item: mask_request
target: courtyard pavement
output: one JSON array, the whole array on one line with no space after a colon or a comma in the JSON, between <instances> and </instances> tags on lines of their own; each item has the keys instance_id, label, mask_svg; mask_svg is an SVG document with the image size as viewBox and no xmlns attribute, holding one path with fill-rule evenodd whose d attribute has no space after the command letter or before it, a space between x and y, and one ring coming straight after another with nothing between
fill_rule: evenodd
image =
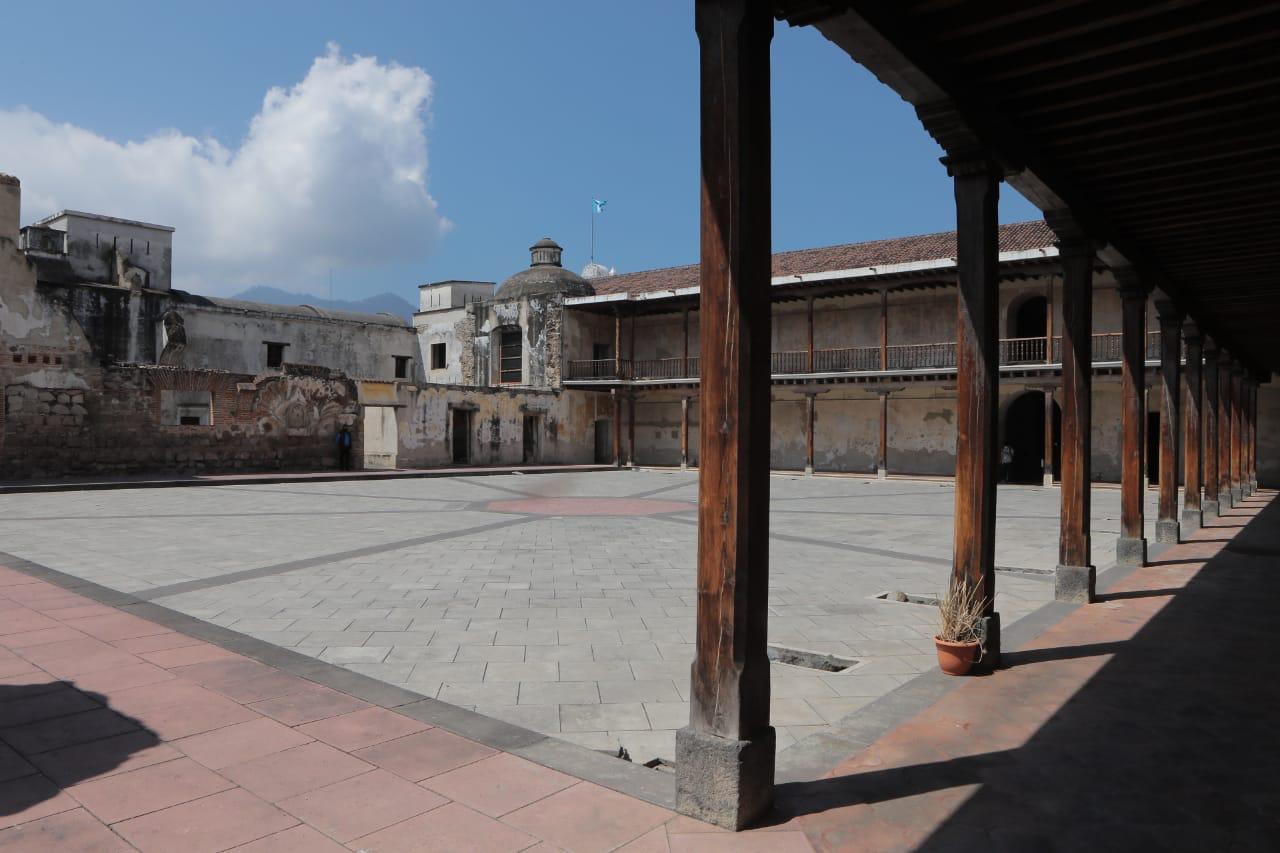
<instances>
[{"instance_id":1,"label":"courtyard pavement","mask_svg":"<svg viewBox=\"0 0 1280 853\"><path fill-rule=\"evenodd\" d=\"M597 750L625 749L635 761L672 757L674 732L687 721L688 673L693 654L696 473L675 471L614 471L422 479L0 495L0 538L7 553L409 690ZM784 647L833 654L856 663L838 674L775 663L772 712L780 750L789 749L934 666L934 608L873 598L884 591L930 597L945 589L950 560L953 492L949 481L773 476L769 641ZM1002 485L998 503L997 566L997 606L1007 627L1051 599L1057 547L1058 490ZM1094 489L1093 558L1100 568L1110 564L1118 528L1118 489Z\"/></svg>"}]
</instances>

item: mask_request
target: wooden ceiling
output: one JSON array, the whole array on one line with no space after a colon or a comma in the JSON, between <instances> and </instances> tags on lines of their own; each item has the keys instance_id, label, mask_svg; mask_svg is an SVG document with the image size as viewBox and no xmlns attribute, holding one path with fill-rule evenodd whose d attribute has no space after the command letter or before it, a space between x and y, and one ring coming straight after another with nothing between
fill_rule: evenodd
<instances>
[{"instance_id":1,"label":"wooden ceiling","mask_svg":"<svg viewBox=\"0 0 1280 853\"><path fill-rule=\"evenodd\" d=\"M796 25L812 25L916 107L935 137L954 136L956 124L1009 167L1009 182L1044 211L1068 209L1092 237L1110 244L1103 258L1131 264L1258 374L1280 370L1280 3L1227 0L1121 3L1110 0L894 0L890 2L775 0L776 16ZM946 113L944 134L930 121Z\"/></svg>"}]
</instances>

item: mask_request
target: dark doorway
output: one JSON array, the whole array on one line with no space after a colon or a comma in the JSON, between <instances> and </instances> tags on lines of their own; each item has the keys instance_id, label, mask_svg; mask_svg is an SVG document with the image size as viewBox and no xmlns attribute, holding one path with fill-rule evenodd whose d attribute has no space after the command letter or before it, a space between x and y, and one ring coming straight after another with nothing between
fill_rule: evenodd
<instances>
[{"instance_id":1,"label":"dark doorway","mask_svg":"<svg viewBox=\"0 0 1280 853\"><path fill-rule=\"evenodd\" d=\"M595 423L594 448L594 459L596 464L612 464L614 460L612 442L611 421L607 419L597 419Z\"/></svg>"},{"instance_id":2,"label":"dark doorway","mask_svg":"<svg viewBox=\"0 0 1280 853\"><path fill-rule=\"evenodd\" d=\"M1160 433L1160 412L1147 412L1145 441L1146 445L1146 464L1147 480L1150 485L1155 485L1159 483Z\"/></svg>"},{"instance_id":3,"label":"dark doorway","mask_svg":"<svg viewBox=\"0 0 1280 853\"><path fill-rule=\"evenodd\" d=\"M453 421L452 426L452 459L455 464L467 464L471 463L470 444L470 436L471 412L467 410L455 409L452 412Z\"/></svg>"},{"instance_id":4,"label":"dark doorway","mask_svg":"<svg viewBox=\"0 0 1280 853\"><path fill-rule=\"evenodd\" d=\"M1010 325L1010 337L1017 338L1044 337L1047 329L1047 299L1042 296L1034 296L1024 300L1013 309Z\"/></svg>"},{"instance_id":5,"label":"dark doorway","mask_svg":"<svg viewBox=\"0 0 1280 853\"><path fill-rule=\"evenodd\" d=\"M539 462L540 451L540 416L534 415L525 415L523 419L523 448L522 461L527 464Z\"/></svg>"},{"instance_id":6,"label":"dark doorway","mask_svg":"<svg viewBox=\"0 0 1280 853\"><path fill-rule=\"evenodd\" d=\"M1004 444L1013 450L1013 460L1007 472L1001 472L1002 480L1007 473L1007 482L1043 484L1043 469L1045 426L1045 393L1038 391L1030 391L1022 394L1012 401L1005 414ZM1051 469L1055 478L1059 477L1060 454L1060 406L1054 401L1053 406Z\"/></svg>"}]
</instances>

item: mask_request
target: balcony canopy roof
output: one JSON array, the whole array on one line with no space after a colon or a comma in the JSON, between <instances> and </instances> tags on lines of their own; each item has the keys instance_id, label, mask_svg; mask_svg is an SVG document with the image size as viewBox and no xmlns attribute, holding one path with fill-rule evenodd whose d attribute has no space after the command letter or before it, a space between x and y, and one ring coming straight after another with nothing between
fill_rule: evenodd
<instances>
[{"instance_id":1,"label":"balcony canopy roof","mask_svg":"<svg viewBox=\"0 0 1280 853\"><path fill-rule=\"evenodd\" d=\"M926 127L947 150L982 149L1006 166L1009 182L1045 212L1068 210L1089 236L1107 244L1102 256L1111 264L1129 264L1257 372L1280 370L1280 227L1280 122L1274 121L1280 101L1280 3L1213 0L1119 4L1102 0L903 0L899 2L775 0L776 16L796 25L812 25L915 107Z\"/></svg>"}]
</instances>

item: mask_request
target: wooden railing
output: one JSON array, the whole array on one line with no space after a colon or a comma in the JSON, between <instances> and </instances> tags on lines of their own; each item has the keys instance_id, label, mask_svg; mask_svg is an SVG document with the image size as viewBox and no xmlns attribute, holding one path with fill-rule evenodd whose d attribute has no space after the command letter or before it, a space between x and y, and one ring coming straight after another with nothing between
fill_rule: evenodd
<instances>
[{"instance_id":1,"label":"wooden railing","mask_svg":"<svg viewBox=\"0 0 1280 853\"><path fill-rule=\"evenodd\" d=\"M669 358L622 361L620 377L614 359L569 360L567 379L572 380L665 380L693 379L699 377L699 357ZM880 347L856 347L849 348L814 350L811 368L808 351L784 351L771 353L771 371L773 375L876 371L881 369ZM956 367L956 345L951 342L924 344L895 345L886 347L887 370L949 369ZM1000 365L1028 365L1045 364L1047 339L1043 337L1001 339L999 351ZM1096 363L1121 361L1121 333L1100 333L1092 336L1092 361ZM1159 332L1152 332L1146 338L1146 360L1159 360ZM1052 357L1049 363L1061 363L1061 336L1052 338Z\"/></svg>"}]
</instances>

